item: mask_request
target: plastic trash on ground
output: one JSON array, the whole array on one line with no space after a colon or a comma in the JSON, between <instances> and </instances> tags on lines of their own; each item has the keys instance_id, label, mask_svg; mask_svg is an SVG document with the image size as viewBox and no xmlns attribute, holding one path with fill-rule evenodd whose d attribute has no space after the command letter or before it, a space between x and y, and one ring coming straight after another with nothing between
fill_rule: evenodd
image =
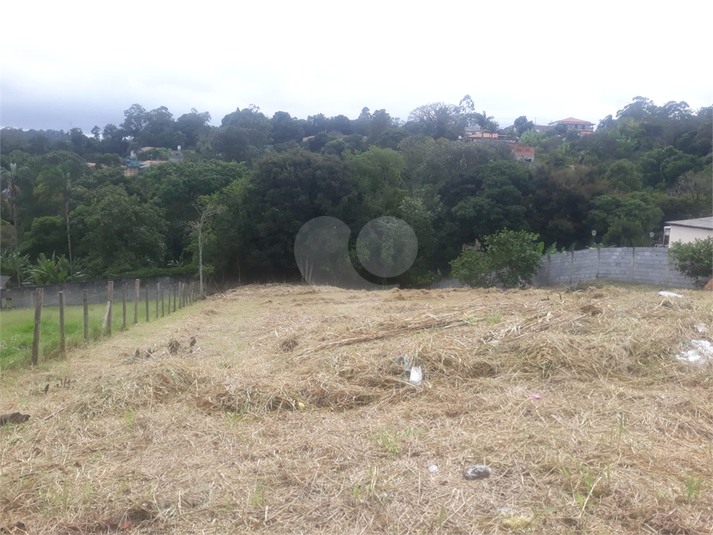
<instances>
[{"instance_id":1,"label":"plastic trash on ground","mask_svg":"<svg viewBox=\"0 0 713 535\"><path fill-rule=\"evenodd\" d=\"M685 350L676 356L678 360L696 364L704 364L713 360L713 344L706 340L690 340L689 343L690 349Z\"/></svg>"},{"instance_id":2,"label":"plastic trash on ground","mask_svg":"<svg viewBox=\"0 0 713 535\"><path fill-rule=\"evenodd\" d=\"M421 385L422 379L422 372L421 367L415 366L411 368L410 373L410 377L409 381L412 385L417 386Z\"/></svg>"},{"instance_id":3,"label":"plastic trash on ground","mask_svg":"<svg viewBox=\"0 0 713 535\"><path fill-rule=\"evenodd\" d=\"M666 297L673 297L682 298L685 296L672 292L665 291L661 291L657 294Z\"/></svg>"},{"instance_id":4,"label":"plastic trash on ground","mask_svg":"<svg viewBox=\"0 0 713 535\"><path fill-rule=\"evenodd\" d=\"M435 465L430 465L428 468L429 472L434 473L438 473L439 471L438 467Z\"/></svg>"},{"instance_id":5,"label":"plastic trash on ground","mask_svg":"<svg viewBox=\"0 0 713 535\"><path fill-rule=\"evenodd\" d=\"M464 479L469 480L477 480L489 478L492 473L492 469L485 465L474 465L464 471L463 475Z\"/></svg>"}]
</instances>

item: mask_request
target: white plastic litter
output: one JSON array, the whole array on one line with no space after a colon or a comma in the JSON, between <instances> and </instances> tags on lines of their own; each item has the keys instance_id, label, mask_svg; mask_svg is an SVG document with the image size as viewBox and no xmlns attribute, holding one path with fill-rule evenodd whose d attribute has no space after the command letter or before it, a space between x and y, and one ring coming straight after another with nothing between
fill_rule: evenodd
<instances>
[{"instance_id":1,"label":"white plastic litter","mask_svg":"<svg viewBox=\"0 0 713 535\"><path fill-rule=\"evenodd\" d=\"M435 465L430 465L428 468L429 472L434 473L438 473L439 471L438 467Z\"/></svg>"},{"instance_id":2,"label":"white plastic litter","mask_svg":"<svg viewBox=\"0 0 713 535\"><path fill-rule=\"evenodd\" d=\"M421 367L415 366L410 369L410 377L409 381L412 385L417 386L421 385L422 379L422 372Z\"/></svg>"},{"instance_id":3,"label":"white plastic litter","mask_svg":"<svg viewBox=\"0 0 713 535\"><path fill-rule=\"evenodd\" d=\"M491 468L485 465L474 465L464 471L463 475L465 480L477 480L489 478L491 476L492 472Z\"/></svg>"},{"instance_id":4,"label":"white plastic litter","mask_svg":"<svg viewBox=\"0 0 713 535\"><path fill-rule=\"evenodd\" d=\"M703 333L708 331L708 329L705 324L699 323L697 324L695 324L694 327L699 333Z\"/></svg>"},{"instance_id":5,"label":"white plastic litter","mask_svg":"<svg viewBox=\"0 0 713 535\"><path fill-rule=\"evenodd\" d=\"M713 344L706 340L691 340L689 343L692 349L686 350L676 356L679 361L684 361L696 364L704 364L710 361L713 361Z\"/></svg>"},{"instance_id":6,"label":"white plastic litter","mask_svg":"<svg viewBox=\"0 0 713 535\"><path fill-rule=\"evenodd\" d=\"M673 297L682 298L685 296L676 293L665 291L660 291L658 294L665 297Z\"/></svg>"}]
</instances>

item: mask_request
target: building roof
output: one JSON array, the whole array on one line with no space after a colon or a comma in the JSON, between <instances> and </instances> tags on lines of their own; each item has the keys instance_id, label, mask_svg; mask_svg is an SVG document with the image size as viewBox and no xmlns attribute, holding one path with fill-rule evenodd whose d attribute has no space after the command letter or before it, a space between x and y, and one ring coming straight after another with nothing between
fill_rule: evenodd
<instances>
[{"instance_id":1,"label":"building roof","mask_svg":"<svg viewBox=\"0 0 713 535\"><path fill-rule=\"evenodd\" d=\"M666 222L667 225L671 225L712 230L713 230L713 217L706 217L702 218L690 219L686 220L670 221Z\"/></svg>"},{"instance_id":2,"label":"building roof","mask_svg":"<svg viewBox=\"0 0 713 535\"><path fill-rule=\"evenodd\" d=\"M595 124L584 120L577 119L572 117L568 117L568 118L557 121L556 121L549 123L549 125L564 124L578 124L593 125Z\"/></svg>"}]
</instances>

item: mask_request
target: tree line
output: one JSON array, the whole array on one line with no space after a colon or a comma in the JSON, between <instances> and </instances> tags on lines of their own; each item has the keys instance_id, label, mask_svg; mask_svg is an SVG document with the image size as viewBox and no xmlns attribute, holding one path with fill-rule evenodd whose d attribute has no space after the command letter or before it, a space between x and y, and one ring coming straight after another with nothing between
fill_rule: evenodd
<instances>
[{"instance_id":1,"label":"tree line","mask_svg":"<svg viewBox=\"0 0 713 535\"><path fill-rule=\"evenodd\" d=\"M269 118L254 105L225 115L219 126L210 126L211 114L194 110L175 119L165 106L148 111L136 103L124 112L124 122L93 128L89 136L76 128L69 131L2 129L0 140L2 179L2 274L12 277L11 284L158 274L197 273L200 248L205 272L216 280L266 281L298 278L293 251L295 236L304 223L322 214L339 218L352 228L351 251L358 231L371 219L390 214L410 224L418 237L419 251L415 265L395 282L414 285L426 283L439 273L446 273L465 245L484 244L484 238L503 230L534 232L549 249L577 249L591 245L642 246L661 238L662 221L711 216L711 175L713 106L693 111L684 101L659 105L639 96L615 115L602 119L594 133L587 135L561 127L538 132L525 115L503 129L467 95L457 104L434 103L416 108L404 122L381 110L364 109L356 119L319 114L300 120L281 110ZM536 149L534 163L517 162L508 143L465 139L466 129L504 134ZM127 177L124 164L132 151L141 159L168 160L181 145L180 161L168 161Z\"/></svg>"}]
</instances>

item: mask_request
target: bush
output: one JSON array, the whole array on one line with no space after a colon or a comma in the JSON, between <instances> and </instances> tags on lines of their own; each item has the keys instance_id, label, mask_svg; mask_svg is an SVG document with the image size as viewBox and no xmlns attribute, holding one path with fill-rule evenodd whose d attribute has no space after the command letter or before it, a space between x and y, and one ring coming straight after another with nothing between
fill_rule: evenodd
<instances>
[{"instance_id":1,"label":"bush","mask_svg":"<svg viewBox=\"0 0 713 535\"><path fill-rule=\"evenodd\" d=\"M544 246L542 242L537 242L539 235L522 231L501 231L484 238L485 251L471 250L463 251L457 259L451 262L452 270L452 276L461 282L470 286L485 287L499 285L508 288L528 285L540 266Z\"/></svg>"},{"instance_id":2,"label":"bush","mask_svg":"<svg viewBox=\"0 0 713 535\"><path fill-rule=\"evenodd\" d=\"M700 283L699 279L702 278L706 281L713 276L713 236L703 240L697 239L693 242L684 243L676 242L670 245L669 250L669 256L674 265L675 269L687 277L695 279L696 283Z\"/></svg>"}]
</instances>

